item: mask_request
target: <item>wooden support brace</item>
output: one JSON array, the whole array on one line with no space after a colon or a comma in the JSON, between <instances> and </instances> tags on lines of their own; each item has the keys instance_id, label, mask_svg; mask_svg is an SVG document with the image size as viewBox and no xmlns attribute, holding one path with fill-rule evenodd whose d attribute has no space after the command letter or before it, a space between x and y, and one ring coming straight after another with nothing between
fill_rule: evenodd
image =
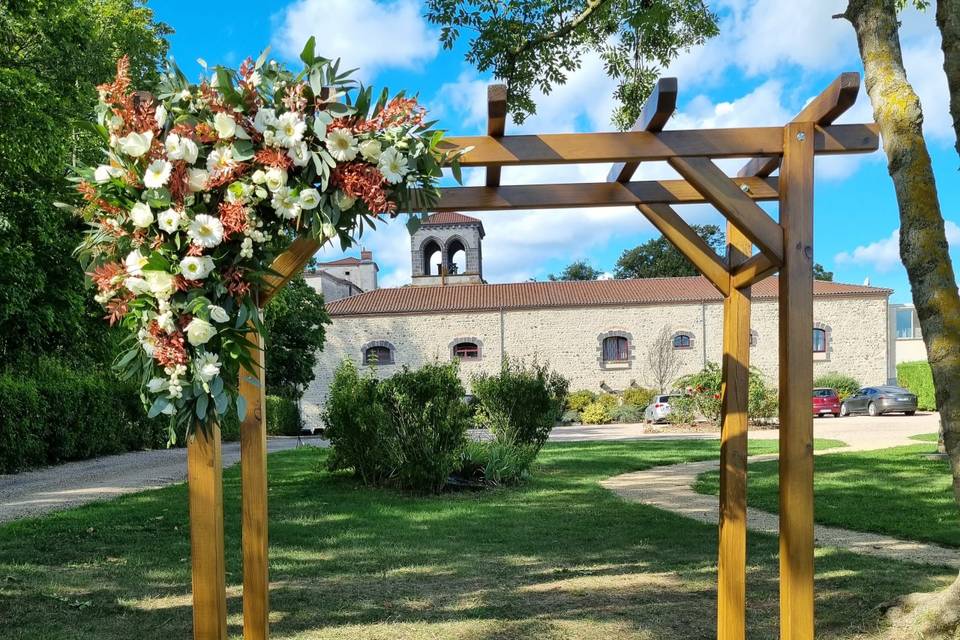
<instances>
[{"instance_id":1,"label":"wooden support brace","mask_svg":"<svg viewBox=\"0 0 960 640\"><path fill-rule=\"evenodd\" d=\"M265 284L260 296L260 307L264 308L271 298L278 292L308 264L310 260L322 245L321 241L305 236L299 236L288 248L284 253L276 257L269 269L276 273L265 277Z\"/></svg>"},{"instance_id":2,"label":"wooden support brace","mask_svg":"<svg viewBox=\"0 0 960 640\"><path fill-rule=\"evenodd\" d=\"M732 287L739 288L749 287L779 270L780 264L773 262L768 255L761 252L754 255L745 261L732 272Z\"/></svg>"},{"instance_id":3,"label":"wooden support brace","mask_svg":"<svg viewBox=\"0 0 960 640\"><path fill-rule=\"evenodd\" d=\"M190 525L192 575L194 640L227 640L223 512L221 438L219 426L211 423L208 435L203 434L197 427L188 439L187 448L187 467Z\"/></svg>"},{"instance_id":4,"label":"wooden support brace","mask_svg":"<svg viewBox=\"0 0 960 640\"><path fill-rule=\"evenodd\" d=\"M504 135L505 131L507 108L507 86L502 84L488 85L487 98L488 121L487 134L492 137L500 137ZM486 187L499 187L501 175L501 168L496 166L486 168Z\"/></svg>"},{"instance_id":5,"label":"wooden support brace","mask_svg":"<svg viewBox=\"0 0 960 640\"><path fill-rule=\"evenodd\" d=\"M659 79L657 83L645 104L638 119L631 130L638 131L656 132L661 131L676 109L678 87L677 78L668 77ZM608 181L625 183L631 179L639 166L639 162L622 162L614 164L608 174Z\"/></svg>"},{"instance_id":6,"label":"wooden support brace","mask_svg":"<svg viewBox=\"0 0 960 640\"><path fill-rule=\"evenodd\" d=\"M729 292L724 301L722 378L721 393L721 435L719 523L717 640L744 640L746 631L745 604L746 600L747 472L750 335L751 297L749 287L738 288L733 286L734 278L731 274ZM735 225L727 223L727 250L729 267L732 271L744 263L752 252L751 242Z\"/></svg>"},{"instance_id":7,"label":"wooden support brace","mask_svg":"<svg viewBox=\"0 0 960 640\"><path fill-rule=\"evenodd\" d=\"M729 293L730 275L724 263L713 250L668 204L640 204L636 206L666 238L725 296Z\"/></svg>"},{"instance_id":8,"label":"wooden support brace","mask_svg":"<svg viewBox=\"0 0 960 640\"><path fill-rule=\"evenodd\" d=\"M731 179L708 158L673 158L668 162L701 193L754 243L774 261L780 262L783 251L783 234L778 224L762 209Z\"/></svg>"},{"instance_id":9,"label":"wooden support brace","mask_svg":"<svg viewBox=\"0 0 960 640\"><path fill-rule=\"evenodd\" d=\"M812 341L813 319L813 145L814 123L789 123L784 130L784 157L781 169L781 193L780 214L784 237L783 263L779 277L780 405L779 481L780 515L780 636L782 640L814 640L813 437L813 422L810 408L813 374Z\"/></svg>"},{"instance_id":10,"label":"wooden support brace","mask_svg":"<svg viewBox=\"0 0 960 640\"><path fill-rule=\"evenodd\" d=\"M265 386L265 357L263 336L251 329L246 338L258 346L251 354L257 370L256 376L245 370L241 370L239 390L246 403L246 413L240 428L242 507L243 605L243 640L266 640L269 636L269 586L268 541L266 417Z\"/></svg>"}]
</instances>

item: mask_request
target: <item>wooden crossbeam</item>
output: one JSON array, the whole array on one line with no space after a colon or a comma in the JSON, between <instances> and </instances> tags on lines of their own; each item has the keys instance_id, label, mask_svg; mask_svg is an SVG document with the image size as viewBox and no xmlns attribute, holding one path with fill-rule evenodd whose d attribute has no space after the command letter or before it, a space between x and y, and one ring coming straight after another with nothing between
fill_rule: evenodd
<instances>
[{"instance_id":1,"label":"wooden crossbeam","mask_svg":"<svg viewBox=\"0 0 960 640\"><path fill-rule=\"evenodd\" d=\"M261 309L278 292L308 264L310 260L323 244L319 241L306 236L299 236L284 253L277 257L270 266L270 269L279 275L266 275L264 285L260 295L260 303Z\"/></svg>"},{"instance_id":2,"label":"wooden crossbeam","mask_svg":"<svg viewBox=\"0 0 960 640\"><path fill-rule=\"evenodd\" d=\"M735 288L744 288L749 287L779 270L780 265L771 260L767 254L761 252L755 254L744 262L732 272L732 286Z\"/></svg>"},{"instance_id":3,"label":"wooden crossbeam","mask_svg":"<svg viewBox=\"0 0 960 640\"><path fill-rule=\"evenodd\" d=\"M820 126L830 125L854 104L858 96L860 84L860 74L856 72L844 72L833 81L829 86L802 109L792 122L811 122ZM780 156L773 157L760 157L752 159L738 172L738 176L752 176L767 177L780 166Z\"/></svg>"},{"instance_id":4,"label":"wooden crossbeam","mask_svg":"<svg viewBox=\"0 0 960 640\"><path fill-rule=\"evenodd\" d=\"M440 189L440 201L430 210L437 211L475 211L525 209L547 209L608 206L631 206L641 203L689 204L702 203L707 201L694 187L684 180L662 180L656 181L588 183L513 185L494 187L453 187ZM759 201L770 201L778 199L777 178L747 178L739 181L749 189L749 197Z\"/></svg>"},{"instance_id":5,"label":"wooden crossbeam","mask_svg":"<svg viewBox=\"0 0 960 640\"><path fill-rule=\"evenodd\" d=\"M638 119L631 130L638 131L656 132L661 131L676 109L678 86L676 78L667 77L659 80L647 100ZM639 166L639 162L627 162L623 163L615 163L608 174L608 181L625 183L631 179Z\"/></svg>"},{"instance_id":6,"label":"wooden crossbeam","mask_svg":"<svg viewBox=\"0 0 960 640\"><path fill-rule=\"evenodd\" d=\"M493 137L503 137L505 130L507 107L507 87L503 84L488 85L487 98L488 122L487 135ZM488 166L486 170L486 186L495 187L500 184L501 170L499 166Z\"/></svg>"},{"instance_id":7,"label":"wooden crossbeam","mask_svg":"<svg viewBox=\"0 0 960 640\"><path fill-rule=\"evenodd\" d=\"M726 158L781 155L783 151L782 127L761 127L703 130L670 130L657 133L633 132L574 133L506 136L499 138L484 136L449 137L439 147L445 151L468 150L459 160L463 167L539 165L581 163L607 163L637 161L662 161L674 157L699 157ZM872 152L880 146L877 124L850 124L818 128L814 137L814 150L820 154L835 154Z\"/></svg>"},{"instance_id":8,"label":"wooden crossbeam","mask_svg":"<svg viewBox=\"0 0 960 640\"><path fill-rule=\"evenodd\" d=\"M783 235L780 226L762 209L731 179L708 158L671 158L669 163L755 244L776 262L781 262L783 251Z\"/></svg>"},{"instance_id":9,"label":"wooden crossbeam","mask_svg":"<svg viewBox=\"0 0 960 640\"><path fill-rule=\"evenodd\" d=\"M658 230L725 296L729 294L730 275L724 262L702 238L667 204L638 204L637 207Z\"/></svg>"}]
</instances>

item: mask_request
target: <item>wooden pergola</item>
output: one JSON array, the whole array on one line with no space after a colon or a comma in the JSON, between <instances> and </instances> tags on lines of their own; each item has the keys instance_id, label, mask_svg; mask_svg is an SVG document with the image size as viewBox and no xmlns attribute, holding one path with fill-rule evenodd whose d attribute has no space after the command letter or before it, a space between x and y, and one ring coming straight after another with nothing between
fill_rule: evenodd
<instances>
[{"instance_id":1,"label":"wooden pergola","mask_svg":"<svg viewBox=\"0 0 960 640\"><path fill-rule=\"evenodd\" d=\"M876 124L832 124L857 98L860 78L858 73L843 73L785 126L702 130L662 130L676 107L677 83L675 78L661 78L631 132L505 136L506 92L502 84L488 87L488 135L447 138L450 148L471 148L461 158L462 167L486 167L485 186L445 188L435 211L519 210L634 205L671 241L724 296L717 636L721 640L745 639L747 417L751 298L751 285L779 271L780 515L780 635L783 640L814 639L813 424L810 403L813 375L813 204L814 156L822 154L868 153L878 149L879 137ZM260 376L243 375L239 386L249 408L241 426L243 631L245 640L265 640L268 636L268 537L264 357L262 337L252 334ZM187 445L195 640L223 640L227 636L220 433L215 427L208 440L199 432ZM502 166L613 163L607 182L500 186ZM674 204L710 203L727 218L727 256L718 256L673 209ZM308 263L321 243L301 236L271 266L276 273L261 296L261 307ZM665 161L684 179L632 181L640 162ZM749 158L736 176L727 176L713 161L726 158ZM756 202L779 201L779 221L772 218Z\"/></svg>"}]
</instances>

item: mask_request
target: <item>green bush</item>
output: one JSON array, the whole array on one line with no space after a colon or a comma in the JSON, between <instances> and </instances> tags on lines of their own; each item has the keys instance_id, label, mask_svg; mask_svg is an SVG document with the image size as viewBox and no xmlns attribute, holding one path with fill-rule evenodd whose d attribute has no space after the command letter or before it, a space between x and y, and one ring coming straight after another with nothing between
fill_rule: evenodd
<instances>
[{"instance_id":1,"label":"green bush","mask_svg":"<svg viewBox=\"0 0 960 640\"><path fill-rule=\"evenodd\" d=\"M919 409L932 411L937 409L932 373L929 363L925 361L916 361L897 364L897 380L899 385L909 390L917 396Z\"/></svg>"},{"instance_id":2,"label":"green bush","mask_svg":"<svg viewBox=\"0 0 960 640\"><path fill-rule=\"evenodd\" d=\"M473 391L481 409L481 421L491 429L497 441L524 446L529 445L538 451L561 416L566 401L568 381L545 365L535 363L527 365L519 361L511 362L505 359L498 375L481 374L474 377L472 384Z\"/></svg>"},{"instance_id":3,"label":"green bush","mask_svg":"<svg viewBox=\"0 0 960 640\"><path fill-rule=\"evenodd\" d=\"M779 395L776 389L772 389L767 386L762 376L755 369L751 369L749 380L748 411L749 420L753 424L761 424L778 416L779 410Z\"/></svg>"},{"instance_id":4,"label":"green bush","mask_svg":"<svg viewBox=\"0 0 960 640\"><path fill-rule=\"evenodd\" d=\"M464 478L481 481L488 486L510 485L517 484L528 475L528 470L537 454L534 447L494 441L487 442L468 442L461 452L458 474Z\"/></svg>"},{"instance_id":5,"label":"green bush","mask_svg":"<svg viewBox=\"0 0 960 640\"><path fill-rule=\"evenodd\" d=\"M286 397L267 395L266 400L267 433L273 435L284 435L289 436L298 435L302 427L301 415L296 401Z\"/></svg>"},{"instance_id":6,"label":"green bush","mask_svg":"<svg viewBox=\"0 0 960 640\"><path fill-rule=\"evenodd\" d=\"M595 401L597 397L597 394L591 391L583 389L568 394L566 402L566 408L569 410L578 412L583 410L587 405Z\"/></svg>"},{"instance_id":7,"label":"green bush","mask_svg":"<svg viewBox=\"0 0 960 640\"><path fill-rule=\"evenodd\" d=\"M716 363L708 362L705 368L696 373L681 377L677 382L677 387L687 391L691 400L693 413L704 417L715 424L719 423L721 404L720 394L722 373L720 368ZM671 400L671 409L674 410L674 402Z\"/></svg>"},{"instance_id":8,"label":"green bush","mask_svg":"<svg viewBox=\"0 0 960 640\"><path fill-rule=\"evenodd\" d=\"M690 395L682 395L670 399L670 404L671 410L666 419L670 424L692 424L697 419L698 415L694 396Z\"/></svg>"},{"instance_id":9,"label":"green bush","mask_svg":"<svg viewBox=\"0 0 960 640\"><path fill-rule=\"evenodd\" d=\"M624 404L613 409L610 413L613 421L619 423L639 423L643 422L645 411L645 406L641 406L633 404Z\"/></svg>"},{"instance_id":10,"label":"green bush","mask_svg":"<svg viewBox=\"0 0 960 640\"><path fill-rule=\"evenodd\" d=\"M611 422L612 418L610 411L603 403L596 401L586 406L581 413L581 421L585 424L605 424Z\"/></svg>"},{"instance_id":11,"label":"green bush","mask_svg":"<svg viewBox=\"0 0 960 640\"><path fill-rule=\"evenodd\" d=\"M848 375L837 373L827 373L816 378L813 383L814 387L832 388L836 390L841 401L852 395L861 388L860 382L856 379Z\"/></svg>"},{"instance_id":12,"label":"green bush","mask_svg":"<svg viewBox=\"0 0 960 640\"><path fill-rule=\"evenodd\" d=\"M571 410L567 410L562 413L560 420L561 424L567 425L572 424L579 423L581 418L579 411Z\"/></svg>"},{"instance_id":13,"label":"green bush","mask_svg":"<svg viewBox=\"0 0 960 640\"><path fill-rule=\"evenodd\" d=\"M595 402L604 406L607 409L608 413L620 405L620 399L616 395L609 393L602 393L596 398Z\"/></svg>"},{"instance_id":14,"label":"green bush","mask_svg":"<svg viewBox=\"0 0 960 640\"><path fill-rule=\"evenodd\" d=\"M640 387L629 387L623 391L622 396L623 405L631 405L644 408L649 405L657 394L656 390Z\"/></svg>"}]
</instances>

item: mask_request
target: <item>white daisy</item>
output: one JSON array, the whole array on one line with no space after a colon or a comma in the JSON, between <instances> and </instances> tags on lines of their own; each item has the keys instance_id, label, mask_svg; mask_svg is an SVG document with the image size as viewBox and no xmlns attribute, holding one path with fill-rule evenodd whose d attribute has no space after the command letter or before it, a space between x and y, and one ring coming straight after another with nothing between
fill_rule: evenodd
<instances>
[{"instance_id":1,"label":"white daisy","mask_svg":"<svg viewBox=\"0 0 960 640\"><path fill-rule=\"evenodd\" d=\"M390 147L383 151L378 162L378 167L384 177L389 183L394 184L400 183L409 170L407 163L407 159L394 147Z\"/></svg>"},{"instance_id":2,"label":"white daisy","mask_svg":"<svg viewBox=\"0 0 960 640\"><path fill-rule=\"evenodd\" d=\"M150 189L158 189L165 185L169 179L172 168L171 163L165 160L158 159L150 163L146 170L143 178L144 186Z\"/></svg>"},{"instance_id":3,"label":"white daisy","mask_svg":"<svg viewBox=\"0 0 960 640\"><path fill-rule=\"evenodd\" d=\"M219 245L223 238L223 226L218 218L205 214L198 214L190 224L188 234L193 244L207 248L211 248Z\"/></svg>"},{"instance_id":4,"label":"white daisy","mask_svg":"<svg viewBox=\"0 0 960 640\"><path fill-rule=\"evenodd\" d=\"M233 148L229 145L224 145L213 148L207 158L207 170L212 173L229 171L236 163L233 157Z\"/></svg>"},{"instance_id":5,"label":"white daisy","mask_svg":"<svg viewBox=\"0 0 960 640\"><path fill-rule=\"evenodd\" d=\"M348 128L337 128L328 132L325 141L328 150L335 160L342 162L353 161L358 153L358 149L355 138Z\"/></svg>"},{"instance_id":6,"label":"white daisy","mask_svg":"<svg viewBox=\"0 0 960 640\"><path fill-rule=\"evenodd\" d=\"M276 128L277 127L275 138L280 145L288 148L292 147L301 141L306 130L306 122L295 113L291 112L287 112L278 117Z\"/></svg>"},{"instance_id":7,"label":"white daisy","mask_svg":"<svg viewBox=\"0 0 960 640\"><path fill-rule=\"evenodd\" d=\"M199 280L207 277L214 270L214 263L212 258L208 256L187 256L180 261L181 273L186 280Z\"/></svg>"}]
</instances>

